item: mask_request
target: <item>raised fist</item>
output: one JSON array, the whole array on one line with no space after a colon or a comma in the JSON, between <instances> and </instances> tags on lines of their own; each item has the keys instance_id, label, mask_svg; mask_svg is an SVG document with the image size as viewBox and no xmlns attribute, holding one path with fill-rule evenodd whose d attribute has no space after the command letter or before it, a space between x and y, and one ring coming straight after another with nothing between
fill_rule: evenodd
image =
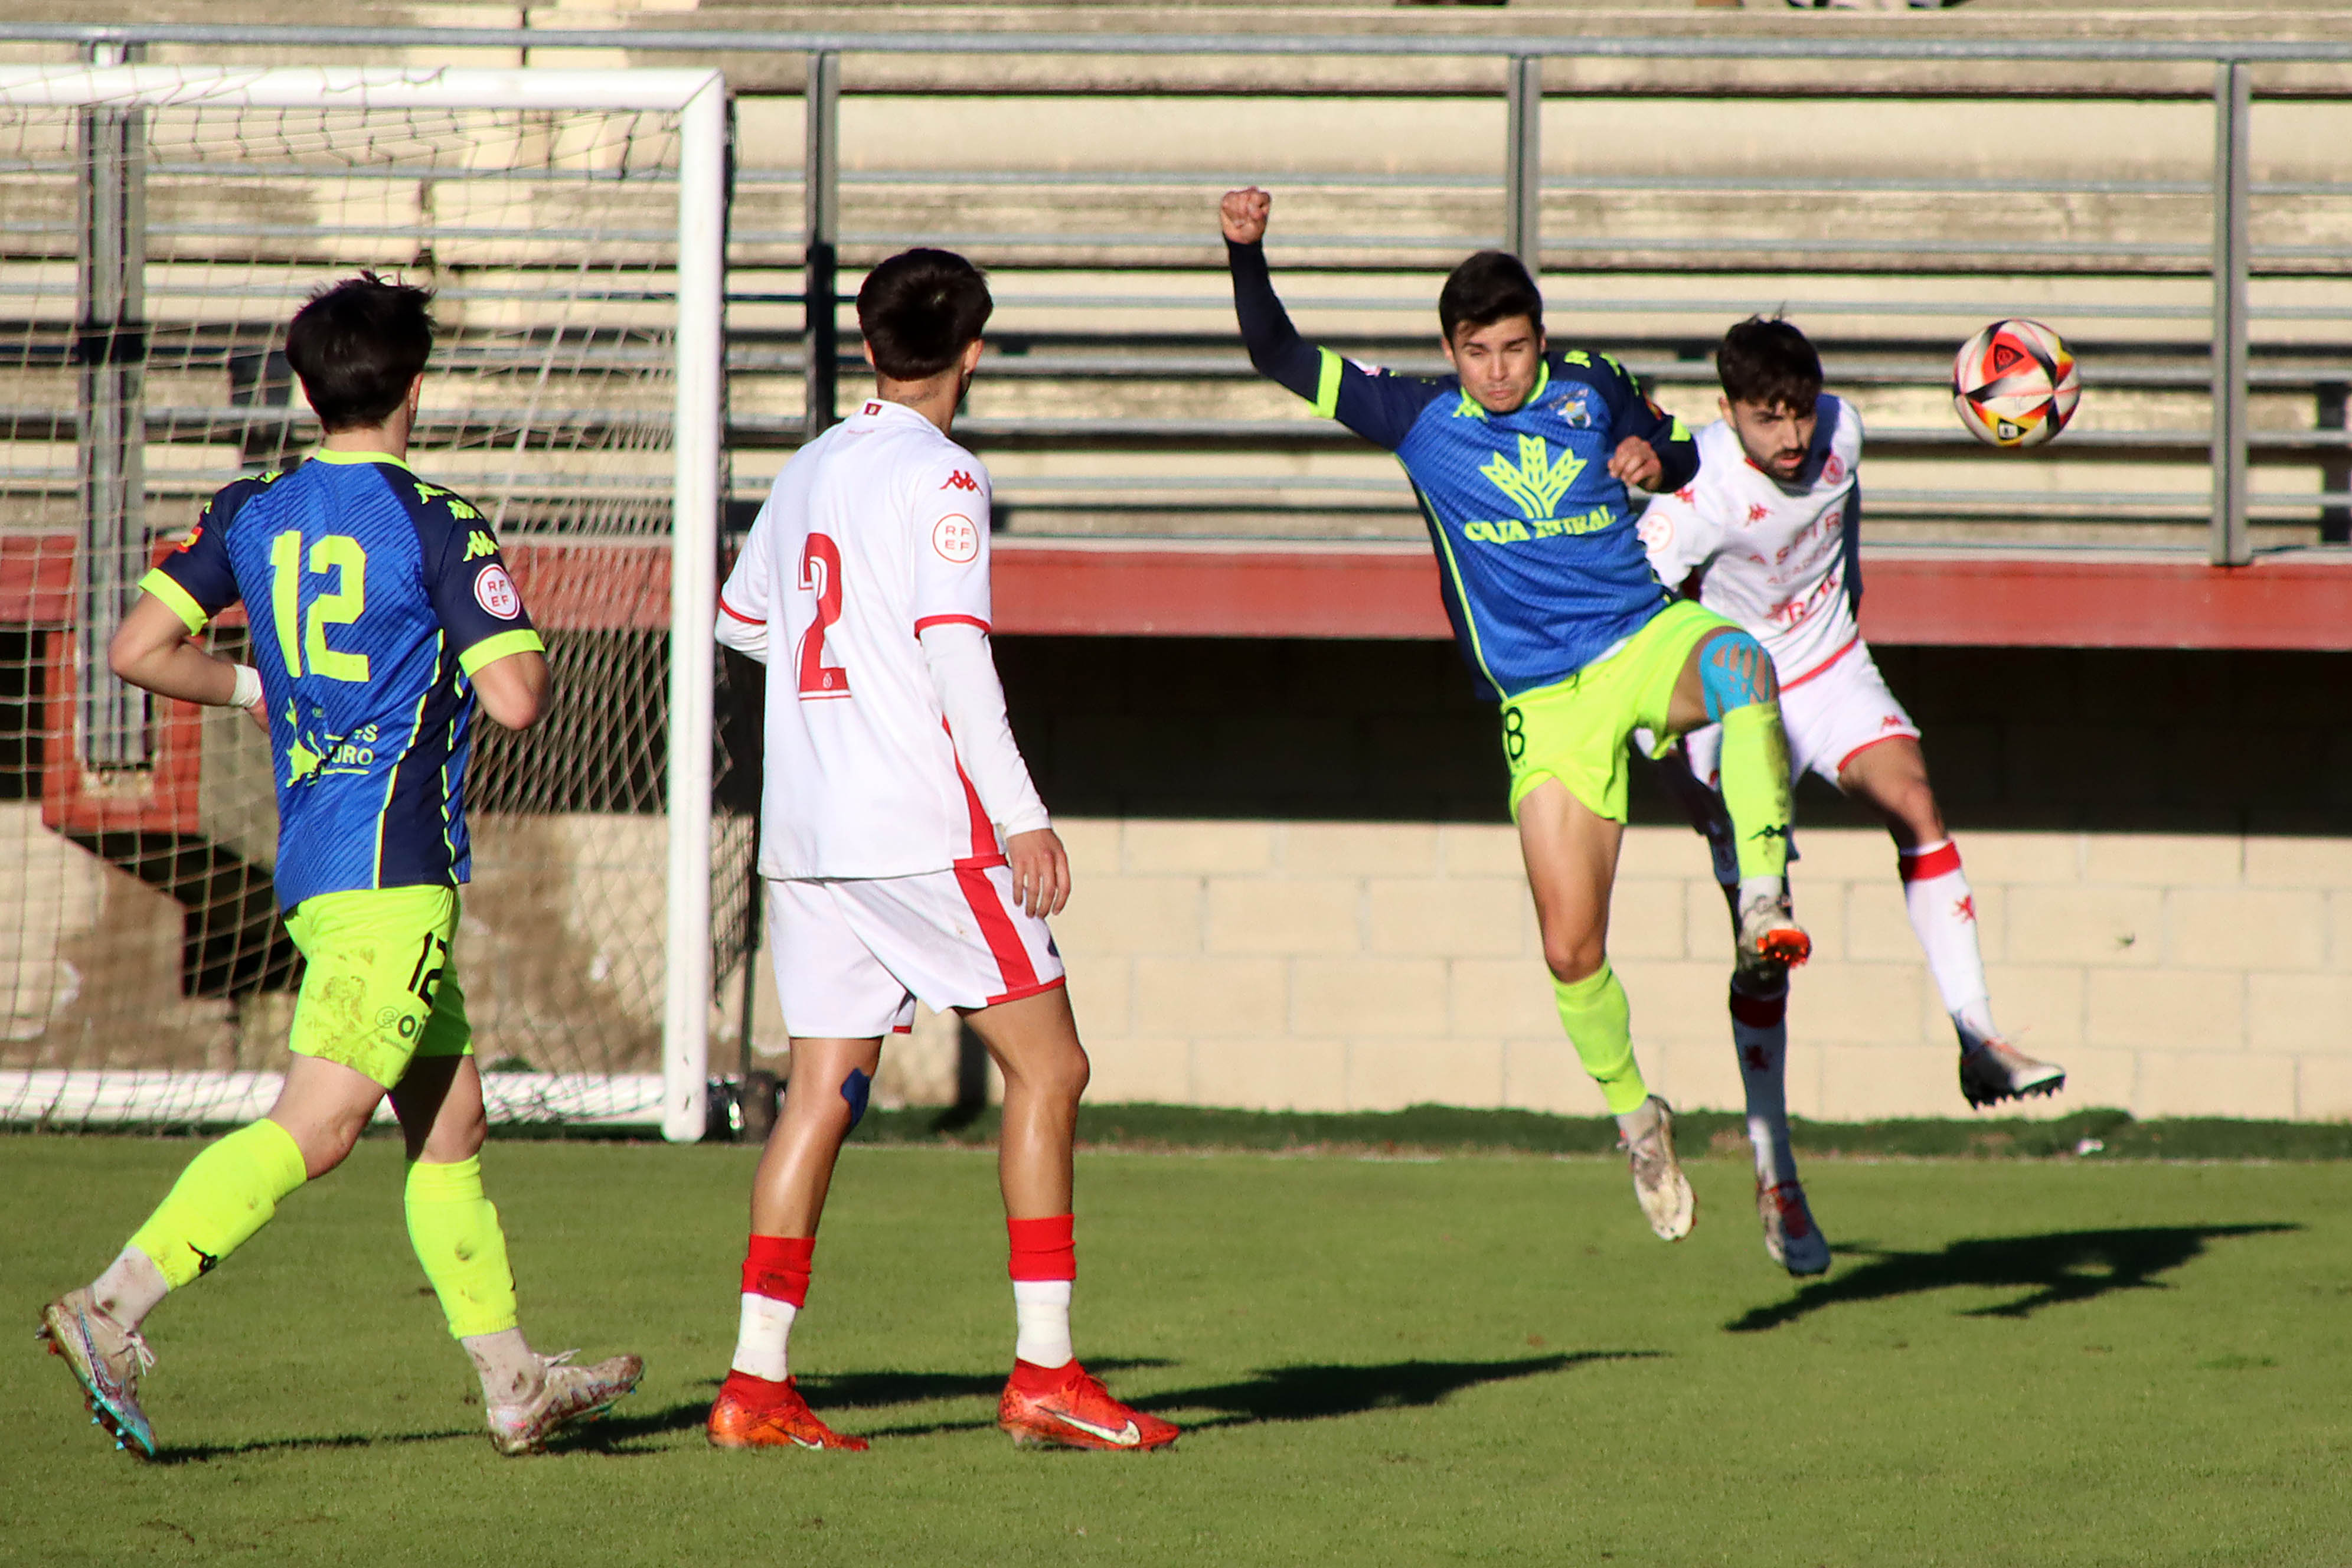
<instances>
[{"instance_id":1,"label":"raised fist","mask_svg":"<svg viewBox=\"0 0 2352 1568\"><path fill-rule=\"evenodd\" d=\"M1261 240L1266 229L1272 199L1269 193L1254 186L1227 193L1222 199L1220 213L1223 232L1225 239L1237 244L1252 244Z\"/></svg>"}]
</instances>

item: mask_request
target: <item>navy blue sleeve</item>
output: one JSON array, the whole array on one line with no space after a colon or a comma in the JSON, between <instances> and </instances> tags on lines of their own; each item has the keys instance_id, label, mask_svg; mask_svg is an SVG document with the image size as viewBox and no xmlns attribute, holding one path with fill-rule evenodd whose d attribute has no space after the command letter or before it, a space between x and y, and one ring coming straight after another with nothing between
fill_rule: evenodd
<instances>
[{"instance_id":1,"label":"navy blue sleeve","mask_svg":"<svg viewBox=\"0 0 2352 1568\"><path fill-rule=\"evenodd\" d=\"M1642 395L1632 374L1611 355L1577 350L1561 356L1563 364L1582 367L1585 376L1596 384L1612 410L1613 437L1637 437L1649 444L1660 460L1662 471L1657 480L1647 488L1654 494L1671 493L1689 484L1700 469L1696 438L1679 418L1669 415Z\"/></svg>"},{"instance_id":2,"label":"navy blue sleeve","mask_svg":"<svg viewBox=\"0 0 2352 1568\"><path fill-rule=\"evenodd\" d=\"M1318 416L1334 418L1358 435L1391 452L1403 441L1423 409L1444 392L1441 384L1422 378L1365 369L1330 351L1307 343L1296 330L1273 287L1262 244L1239 245L1228 240L1227 246L1237 320L1253 364L1259 372L1314 405Z\"/></svg>"},{"instance_id":3,"label":"navy blue sleeve","mask_svg":"<svg viewBox=\"0 0 2352 1568\"><path fill-rule=\"evenodd\" d=\"M1860 544L1862 501L1858 475L1843 508L1842 529L1842 545L1846 591L1851 609L1858 619L1861 608L1864 588Z\"/></svg>"},{"instance_id":4,"label":"navy blue sleeve","mask_svg":"<svg viewBox=\"0 0 2352 1568\"><path fill-rule=\"evenodd\" d=\"M412 479L407 498L422 551L425 590L462 669L470 677L484 665L514 653L543 650L543 643L530 621L518 590L504 563L488 521L470 503L439 487Z\"/></svg>"},{"instance_id":5,"label":"navy blue sleeve","mask_svg":"<svg viewBox=\"0 0 2352 1568\"><path fill-rule=\"evenodd\" d=\"M192 635L240 598L226 542L227 525L265 480L239 479L216 493L205 507L194 528L179 546L142 579L140 587L172 605Z\"/></svg>"}]
</instances>

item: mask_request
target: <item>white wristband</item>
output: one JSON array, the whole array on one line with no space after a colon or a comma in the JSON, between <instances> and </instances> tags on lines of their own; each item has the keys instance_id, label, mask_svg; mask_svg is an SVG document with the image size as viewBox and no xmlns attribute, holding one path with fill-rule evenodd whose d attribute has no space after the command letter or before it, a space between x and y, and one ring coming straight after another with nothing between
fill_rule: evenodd
<instances>
[{"instance_id":1,"label":"white wristband","mask_svg":"<svg viewBox=\"0 0 2352 1568\"><path fill-rule=\"evenodd\" d=\"M264 690L260 674L255 667L240 663L234 665L235 683L229 701L230 706L248 710L257 708L264 699Z\"/></svg>"}]
</instances>

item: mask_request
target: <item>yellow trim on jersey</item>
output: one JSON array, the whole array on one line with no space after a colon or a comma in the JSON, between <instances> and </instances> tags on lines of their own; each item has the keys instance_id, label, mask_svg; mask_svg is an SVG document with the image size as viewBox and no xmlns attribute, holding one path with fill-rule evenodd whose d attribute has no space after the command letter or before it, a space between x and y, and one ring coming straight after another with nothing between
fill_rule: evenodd
<instances>
[{"instance_id":1,"label":"yellow trim on jersey","mask_svg":"<svg viewBox=\"0 0 2352 1568\"><path fill-rule=\"evenodd\" d=\"M1539 358L1539 369L1538 381L1520 406L1526 408L1538 401L1549 387L1549 374L1548 358Z\"/></svg>"},{"instance_id":2,"label":"yellow trim on jersey","mask_svg":"<svg viewBox=\"0 0 2352 1568\"><path fill-rule=\"evenodd\" d=\"M362 465L381 462L388 462L412 472L410 466L403 458L388 453L344 450L320 447L312 454L313 460L337 465Z\"/></svg>"},{"instance_id":3,"label":"yellow trim on jersey","mask_svg":"<svg viewBox=\"0 0 2352 1568\"><path fill-rule=\"evenodd\" d=\"M1341 379L1341 358L1330 350L1323 347L1319 351L1320 362L1318 385L1313 406L1318 417L1330 418L1335 416Z\"/></svg>"},{"instance_id":4,"label":"yellow trim on jersey","mask_svg":"<svg viewBox=\"0 0 2352 1568\"><path fill-rule=\"evenodd\" d=\"M518 629L495 635L473 645L460 654L458 660L461 669L470 679L484 666L503 658L524 652L541 652L544 650L543 643L537 631L528 628Z\"/></svg>"},{"instance_id":5,"label":"yellow trim on jersey","mask_svg":"<svg viewBox=\"0 0 2352 1568\"><path fill-rule=\"evenodd\" d=\"M1416 484L1415 494L1431 523L1431 529L1454 586L1454 600L1461 607L1464 626L1468 633L1472 656L1480 672L1494 689L1499 700L1508 695L1486 661L1470 601L1445 530Z\"/></svg>"},{"instance_id":6,"label":"yellow trim on jersey","mask_svg":"<svg viewBox=\"0 0 2352 1568\"><path fill-rule=\"evenodd\" d=\"M152 570L140 580L139 588L164 603L177 614L191 635L200 633L211 618L181 585L158 567Z\"/></svg>"}]
</instances>

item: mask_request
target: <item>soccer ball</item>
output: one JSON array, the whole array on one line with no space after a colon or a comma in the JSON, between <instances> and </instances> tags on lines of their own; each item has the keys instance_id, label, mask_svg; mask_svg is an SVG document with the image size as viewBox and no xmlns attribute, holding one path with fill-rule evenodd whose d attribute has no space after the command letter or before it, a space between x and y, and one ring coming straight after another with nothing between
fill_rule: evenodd
<instances>
[{"instance_id":1,"label":"soccer ball","mask_svg":"<svg viewBox=\"0 0 2352 1568\"><path fill-rule=\"evenodd\" d=\"M1970 339L1958 352L1953 374L1954 404L1962 425L1979 440L2006 449L2031 447L2049 441L2065 426L2076 408L2081 390L2076 360L2063 340L2048 327L2030 320L2013 319L1992 322Z\"/></svg>"}]
</instances>

